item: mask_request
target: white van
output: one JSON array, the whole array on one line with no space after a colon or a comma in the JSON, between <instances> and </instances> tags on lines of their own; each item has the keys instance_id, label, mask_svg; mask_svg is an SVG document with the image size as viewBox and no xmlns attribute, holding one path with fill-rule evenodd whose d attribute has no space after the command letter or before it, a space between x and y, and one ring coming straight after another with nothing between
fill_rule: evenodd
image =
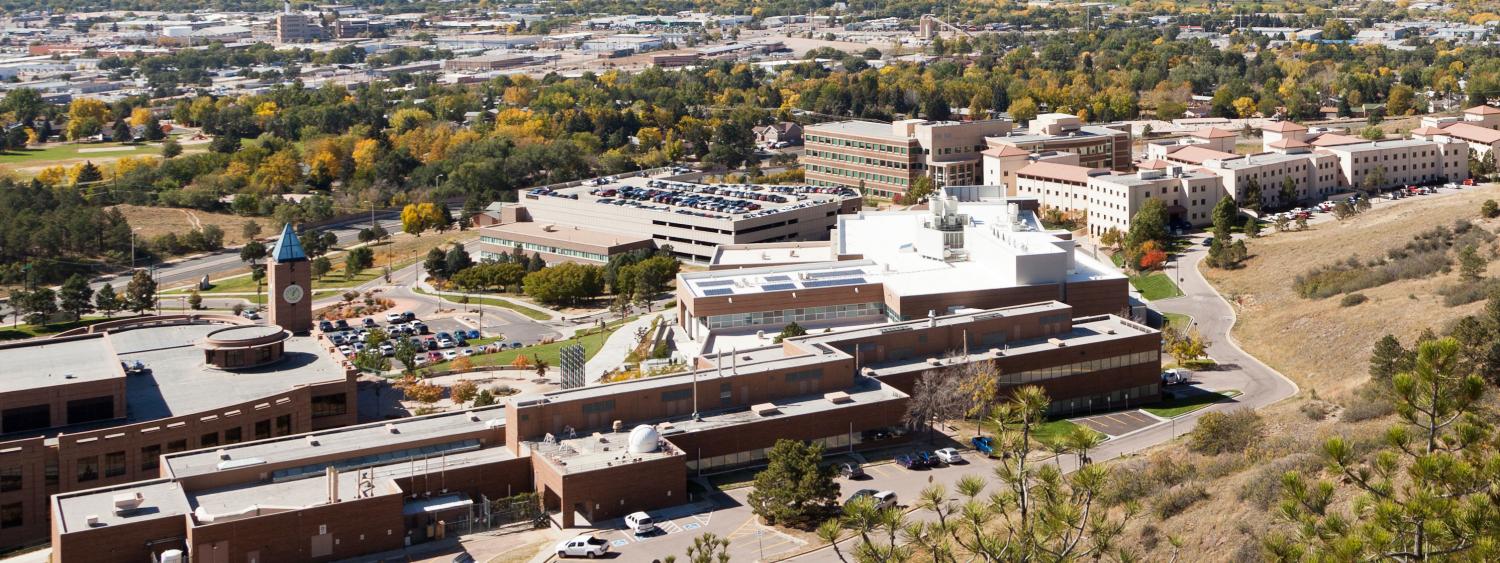
<instances>
[{"instance_id":1,"label":"white van","mask_svg":"<svg viewBox=\"0 0 1500 563\"><path fill-rule=\"evenodd\" d=\"M645 512L635 512L625 517L626 528L636 535L644 535L649 534L655 530L656 526L653 519Z\"/></svg>"}]
</instances>

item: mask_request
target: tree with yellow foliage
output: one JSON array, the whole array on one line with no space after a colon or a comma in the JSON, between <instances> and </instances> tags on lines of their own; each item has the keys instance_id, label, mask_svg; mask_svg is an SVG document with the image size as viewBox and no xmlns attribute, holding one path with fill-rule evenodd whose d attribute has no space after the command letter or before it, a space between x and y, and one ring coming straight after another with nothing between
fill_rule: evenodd
<instances>
[{"instance_id":1,"label":"tree with yellow foliage","mask_svg":"<svg viewBox=\"0 0 1500 563\"><path fill-rule=\"evenodd\" d=\"M60 186L67 182L71 182L71 176L68 170L60 165L53 165L42 169L35 177L38 181L49 186Z\"/></svg>"},{"instance_id":2,"label":"tree with yellow foliage","mask_svg":"<svg viewBox=\"0 0 1500 563\"><path fill-rule=\"evenodd\" d=\"M101 131L110 114L110 109L104 102L93 98L77 98L70 103L67 115L69 120L63 131L67 138L74 141L97 134Z\"/></svg>"},{"instance_id":3,"label":"tree with yellow foliage","mask_svg":"<svg viewBox=\"0 0 1500 563\"><path fill-rule=\"evenodd\" d=\"M273 154L262 161L255 171L251 178L252 184L263 193L285 193L302 180L302 172L301 165L296 156L291 150L284 150Z\"/></svg>"},{"instance_id":4,"label":"tree with yellow foliage","mask_svg":"<svg viewBox=\"0 0 1500 563\"><path fill-rule=\"evenodd\" d=\"M127 122L134 127L144 127L153 115L150 109L146 107L137 107L132 110Z\"/></svg>"},{"instance_id":5,"label":"tree with yellow foliage","mask_svg":"<svg viewBox=\"0 0 1500 563\"><path fill-rule=\"evenodd\" d=\"M401 212L401 216L403 232L419 236L424 232L431 229L443 229L445 220L444 213L445 209L441 209L434 203L426 202L406 205Z\"/></svg>"},{"instance_id":6,"label":"tree with yellow foliage","mask_svg":"<svg viewBox=\"0 0 1500 563\"><path fill-rule=\"evenodd\" d=\"M352 154L352 159L356 170L369 170L373 168L377 159L380 155L380 141L373 139L361 139L355 142Z\"/></svg>"},{"instance_id":7,"label":"tree with yellow foliage","mask_svg":"<svg viewBox=\"0 0 1500 563\"><path fill-rule=\"evenodd\" d=\"M1256 112L1256 101L1252 98L1247 96L1243 96L1233 100L1232 104L1237 114L1242 118L1249 118Z\"/></svg>"},{"instance_id":8,"label":"tree with yellow foliage","mask_svg":"<svg viewBox=\"0 0 1500 563\"><path fill-rule=\"evenodd\" d=\"M403 108L395 111L391 116L389 120L390 124L398 134L407 132L427 124L433 120L433 116L428 112L419 108Z\"/></svg>"}]
</instances>

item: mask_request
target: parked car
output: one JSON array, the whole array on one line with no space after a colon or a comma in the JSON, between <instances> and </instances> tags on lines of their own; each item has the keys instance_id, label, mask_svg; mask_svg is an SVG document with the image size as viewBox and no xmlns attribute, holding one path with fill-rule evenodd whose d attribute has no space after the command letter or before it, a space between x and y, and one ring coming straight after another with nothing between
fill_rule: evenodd
<instances>
[{"instance_id":1,"label":"parked car","mask_svg":"<svg viewBox=\"0 0 1500 563\"><path fill-rule=\"evenodd\" d=\"M395 351L394 346L388 342L384 342L379 345L379 350L382 356L389 357L394 356Z\"/></svg>"},{"instance_id":2,"label":"parked car","mask_svg":"<svg viewBox=\"0 0 1500 563\"><path fill-rule=\"evenodd\" d=\"M845 507L858 499L867 498L871 499L876 509L896 508L898 505L898 501L896 493L889 491L879 491L872 489L861 489L853 494L845 503Z\"/></svg>"},{"instance_id":3,"label":"parked car","mask_svg":"<svg viewBox=\"0 0 1500 563\"><path fill-rule=\"evenodd\" d=\"M428 339L423 341L425 349L430 351L437 350L440 346L436 339Z\"/></svg>"},{"instance_id":4,"label":"parked car","mask_svg":"<svg viewBox=\"0 0 1500 563\"><path fill-rule=\"evenodd\" d=\"M475 355L474 349L470 348L465 348L459 351L461 355L467 357Z\"/></svg>"},{"instance_id":5,"label":"parked car","mask_svg":"<svg viewBox=\"0 0 1500 563\"><path fill-rule=\"evenodd\" d=\"M943 448L935 451L934 456L942 463L951 465L952 464L961 463L964 461L961 454L957 449L951 448Z\"/></svg>"},{"instance_id":6,"label":"parked car","mask_svg":"<svg viewBox=\"0 0 1500 563\"><path fill-rule=\"evenodd\" d=\"M511 342L511 348L514 349L518 349L522 347L524 345L519 341L515 341Z\"/></svg>"},{"instance_id":7,"label":"parked car","mask_svg":"<svg viewBox=\"0 0 1500 563\"><path fill-rule=\"evenodd\" d=\"M457 351L451 350L444 350L442 353L442 358L445 360L455 360L458 356Z\"/></svg>"},{"instance_id":8,"label":"parked car","mask_svg":"<svg viewBox=\"0 0 1500 563\"><path fill-rule=\"evenodd\" d=\"M986 455L992 455L994 452L993 438L981 436L972 438L970 442L976 451Z\"/></svg>"},{"instance_id":9,"label":"parked car","mask_svg":"<svg viewBox=\"0 0 1500 563\"><path fill-rule=\"evenodd\" d=\"M376 328L379 326L373 318L364 318L361 322L362 326L366 328Z\"/></svg>"},{"instance_id":10,"label":"parked car","mask_svg":"<svg viewBox=\"0 0 1500 563\"><path fill-rule=\"evenodd\" d=\"M1171 368L1164 371L1161 376L1162 380L1162 385L1174 385L1188 383L1191 379L1191 373L1186 370L1178 368Z\"/></svg>"},{"instance_id":11,"label":"parked car","mask_svg":"<svg viewBox=\"0 0 1500 563\"><path fill-rule=\"evenodd\" d=\"M252 310L246 310L241 313L241 317L251 320L256 320L261 319L259 315L256 311Z\"/></svg>"},{"instance_id":12,"label":"parked car","mask_svg":"<svg viewBox=\"0 0 1500 563\"><path fill-rule=\"evenodd\" d=\"M913 455L922 467L933 467L938 465L937 458L930 452L924 450L913 453Z\"/></svg>"},{"instance_id":13,"label":"parked car","mask_svg":"<svg viewBox=\"0 0 1500 563\"><path fill-rule=\"evenodd\" d=\"M336 349L343 355L347 357L354 355L354 351L352 347L348 345L341 345Z\"/></svg>"},{"instance_id":14,"label":"parked car","mask_svg":"<svg viewBox=\"0 0 1500 563\"><path fill-rule=\"evenodd\" d=\"M625 517L625 523L628 530L639 536L649 534L655 531L657 527L653 520L647 512L635 512Z\"/></svg>"},{"instance_id":15,"label":"parked car","mask_svg":"<svg viewBox=\"0 0 1500 563\"><path fill-rule=\"evenodd\" d=\"M429 329L426 324L418 320L414 320L410 322L410 326L415 329L418 334L429 334Z\"/></svg>"},{"instance_id":16,"label":"parked car","mask_svg":"<svg viewBox=\"0 0 1500 563\"><path fill-rule=\"evenodd\" d=\"M860 479L866 477L866 474L861 465L857 463L842 463L837 468L839 475L850 479Z\"/></svg>"},{"instance_id":17,"label":"parked car","mask_svg":"<svg viewBox=\"0 0 1500 563\"><path fill-rule=\"evenodd\" d=\"M327 320L320 320L318 324L319 330L326 333L334 330L334 326L333 323Z\"/></svg>"},{"instance_id":18,"label":"parked car","mask_svg":"<svg viewBox=\"0 0 1500 563\"><path fill-rule=\"evenodd\" d=\"M913 469L917 468L916 464L918 463L913 457L907 454L900 454L895 457L894 460L899 466L909 469Z\"/></svg>"},{"instance_id":19,"label":"parked car","mask_svg":"<svg viewBox=\"0 0 1500 563\"><path fill-rule=\"evenodd\" d=\"M479 345L476 349L476 353L481 354L489 353L490 349L489 345Z\"/></svg>"},{"instance_id":20,"label":"parked car","mask_svg":"<svg viewBox=\"0 0 1500 563\"><path fill-rule=\"evenodd\" d=\"M602 556L609 551L608 542L589 534L584 534L560 543L555 547L558 558L579 557L595 558Z\"/></svg>"},{"instance_id":21,"label":"parked car","mask_svg":"<svg viewBox=\"0 0 1500 563\"><path fill-rule=\"evenodd\" d=\"M405 320L404 314L395 312L389 312L385 317L387 323L398 323Z\"/></svg>"},{"instance_id":22,"label":"parked car","mask_svg":"<svg viewBox=\"0 0 1500 563\"><path fill-rule=\"evenodd\" d=\"M340 319L334 322L336 330L345 331L349 330L351 327L346 319Z\"/></svg>"}]
</instances>

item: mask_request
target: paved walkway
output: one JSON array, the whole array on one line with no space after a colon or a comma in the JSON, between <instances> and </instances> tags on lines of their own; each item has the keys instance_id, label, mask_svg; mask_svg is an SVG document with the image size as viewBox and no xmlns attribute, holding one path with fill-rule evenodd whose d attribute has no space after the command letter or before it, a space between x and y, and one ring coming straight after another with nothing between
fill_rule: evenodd
<instances>
[{"instance_id":1,"label":"paved walkway","mask_svg":"<svg viewBox=\"0 0 1500 563\"><path fill-rule=\"evenodd\" d=\"M597 380L608 371L620 367L625 361L626 356L634 349L637 343L636 336L636 331L641 328L650 327L653 319L663 316L666 311L658 311L651 313L644 314L612 333L598 352L586 362L585 371L586 381L588 385L598 384ZM671 317L664 317L663 322L667 321Z\"/></svg>"}]
</instances>

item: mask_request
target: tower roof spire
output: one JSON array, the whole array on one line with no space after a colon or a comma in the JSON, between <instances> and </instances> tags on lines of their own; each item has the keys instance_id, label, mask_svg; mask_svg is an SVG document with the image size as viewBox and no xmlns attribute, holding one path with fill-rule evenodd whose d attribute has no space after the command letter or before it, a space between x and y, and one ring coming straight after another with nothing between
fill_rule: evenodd
<instances>
[{"instance_id":1,"label":"tower roof spire","mask_svg":"<svg viewBox=\"0 0 1500 563\"><path fill-rule=\"evenodd\" d=\"M287 223L272 250L272 259L278 263L307 260L308 258L291 224Z\"/></svg>"}]
</instances>

